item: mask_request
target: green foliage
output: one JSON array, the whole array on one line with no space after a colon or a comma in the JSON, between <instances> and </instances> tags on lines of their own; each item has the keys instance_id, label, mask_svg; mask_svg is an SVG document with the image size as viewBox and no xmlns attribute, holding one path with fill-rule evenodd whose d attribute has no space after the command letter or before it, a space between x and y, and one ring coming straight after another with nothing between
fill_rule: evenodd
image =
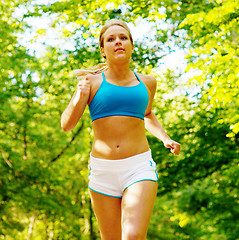
<instances>
[{"instance_id":1,"label":"green foliage","mask_svg":"<svg viewBox=\"0 0 239 240\"><path fill-rule=\"evenodd\" d=\"M188 29L188 38L192 43L193 48L188 57L191 63L188 65L188 69L192 68L200 70L197 77L192 79L192 83L197 83L204 89L205 89L203 97L208 100L209 108L223 108L225 111L225 116L220 119L218 123L229 123L231 131L227 136L230 137L234 137L239 131L239 116L235 109L238 109L239 105L238 98L239 90L238 92L239 78L238 74L239 70L238 59L239 53L238 49L239 41L239 30L238 26L239 20L239 8L238 1L216 1L212 7L199 12L187 15L179 27Z\"/></svg>"},{"instance_id":2,"label":"green foliage","mask_svg":"<svg viewBox=\"0 0 239 240\"><path fill-rule=\"evenodd\" d=\"M132 68L142 73L154 75L159 83L153 110L171 137L182 144L182 153L176 157L170 154L157 139L147 133L153 156L157 164L159 176L159 190L154 212L149 229L149 239L225 239L234 240L239 236L238 181L238 110L238 1L183 1L167 0L163 2L153 1L146 2L138 1L78 1L72 0L41 4L36 1L4 1L0 2L0 56L0 196L0 239L99 239L99 230L91 208L87 187L88 175L88 161L92 137L91 123L88 110L72 132L63 132L60 127L60 115L67 105L74 91L77 81L72 72L73 69L89 67L103 61L98 48L98 37L101 25L110 18L120 18L136 25L151 24L150 36L135 40ZM185 84L183 80L183 71L175 70L160 71L160 63L164 56L178 48L189 49L187 71L196 70L191 80ZM26 47L22 45L19 36L25 34L29 39L28 30L32 34ZM31 26L31 22L47 18L50 21L40 26ZM31 51L35 43L41 51ZM197 93L192 96L196 87Z\"/></svg>"}]
</instances>

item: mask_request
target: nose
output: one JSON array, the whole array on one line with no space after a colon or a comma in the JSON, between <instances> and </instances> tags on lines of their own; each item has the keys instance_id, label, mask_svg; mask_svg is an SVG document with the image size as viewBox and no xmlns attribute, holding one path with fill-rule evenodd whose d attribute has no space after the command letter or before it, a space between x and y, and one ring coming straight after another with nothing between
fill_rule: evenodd
<instances>
[{"instance_id":1,"label":"nose","mask_svg":"<svg viewBox=\"0 0 239 240\"><path fill-rule=\"evenodd\" d=\"M118 37L117 36L115 43L117 45L118 45L122 44L121 39Z\"/></svg>"}]
</instances>

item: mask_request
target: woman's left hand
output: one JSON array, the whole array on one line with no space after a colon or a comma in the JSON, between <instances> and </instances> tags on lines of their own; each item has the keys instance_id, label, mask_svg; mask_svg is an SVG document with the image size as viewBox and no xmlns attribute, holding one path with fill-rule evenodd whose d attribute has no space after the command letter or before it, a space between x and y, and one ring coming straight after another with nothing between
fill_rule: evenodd
<instances>
[{"instance_id":1,"label":"woman's left hand","mask_svg":"<svg viewBox=\"0 0 239 240\"><path fill-rule=\"evenodd\" d=\"M179 155L181 147L181 145L177 142L176 142L171 139L169 139L165 141L164 144L164 145L166 148L170 148L172 153L175 155Z\"/></svg>"}]
</instances>

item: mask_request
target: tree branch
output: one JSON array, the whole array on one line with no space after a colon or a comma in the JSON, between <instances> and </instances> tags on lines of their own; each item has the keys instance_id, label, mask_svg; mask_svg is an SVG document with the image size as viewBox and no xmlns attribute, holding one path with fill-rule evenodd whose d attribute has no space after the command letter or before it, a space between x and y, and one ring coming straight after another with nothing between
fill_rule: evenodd
<instances>
[{"instance_id":1,"label":"tree branch","mask_svg":"<svg viewBox=\"0 0 239 240\"><path fill-rule=\"evenodd\" d=\"M50 163L54 162L59 159L70 146L77 136L78 134L79 136L79 134L83 128L84 124L83 125L83 121L81 125L79 128L74 134L72 137L72 138L69 143L67 143L58 155L52 159L51 159Z\"/></svg>"}]
</instances>

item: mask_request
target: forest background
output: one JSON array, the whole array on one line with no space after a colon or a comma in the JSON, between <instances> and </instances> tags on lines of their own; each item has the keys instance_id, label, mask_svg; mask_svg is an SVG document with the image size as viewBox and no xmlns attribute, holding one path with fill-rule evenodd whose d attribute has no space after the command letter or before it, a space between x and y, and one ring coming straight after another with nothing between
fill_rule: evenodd
<instances>
[{"instance_id":1,"label":"forest background","mask_svg":"<svg viewBox=\"0 0 239 240\"><path fill-rule=\"evenodd\" d=\"M161 1L129 0L98 1L72 0L31 0L0 0L0 239L18 240L65 239L73 239L92 240L99 239L99 231L91 206L87 188L89 151L93 137L88 109L73 131L67 133L62 131L60 125L60 118L74 91L78 81L73 74L73 69L89 67L104 61L98 47L98 39L100 28L108 19L115 18L126 20L131 28L135 39L132 67L135 71L152 75L157 79L158 87L154 107L154 112L171 137L182 144L182 153L178 156L174 156L151 134L147 134L159 175L159 187L154 211L149 228L148 239L153 240L179 239L206 240L232 240L239 239L239 168L238 164L239 100L239 0L167 0Z\"/></svg>"}]
</instances>

